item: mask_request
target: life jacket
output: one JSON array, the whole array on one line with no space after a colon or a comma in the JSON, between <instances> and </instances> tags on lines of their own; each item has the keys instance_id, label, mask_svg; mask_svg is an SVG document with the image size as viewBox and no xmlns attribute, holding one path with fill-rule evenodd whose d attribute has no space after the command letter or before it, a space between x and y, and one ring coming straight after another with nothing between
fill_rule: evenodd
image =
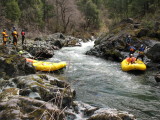
<instances>
[{"instance_id":1,"label":"life jacket","mask_svg":"<svg viewBox=\"0 0 160 120\"><path fill-rule=\"evenodd\" d=\"M131 51L135 51L136 49L134 47L130 47L129 51L130 50Z\"/></svg>"},{"instance_id":2,"label":"life jacket","mask_svg":"<svg viewBox=\"0 0 160 120\"><path fill-rule=\"evenodd\" d=\"M129 57L125 59L127 60L126 61L129 63L135 62L136 60L136 58L134 57L129 58L131 57Z\"/></svg>"},{"instance_id":3,"label":"life jacket","mask_svg":"<svg viewBox=\"0 0 160 120\"><path fill-rule=\"evenodd\" d=\"M6 32L2 32L3 37L3 41L7 41L7 38L8 36Z\"/></svg>"},{"instance_id":4,"label":"life jacket","mask_svg":"<svg viewBox=\"0 0 160 120\"><path fill-rule=\"evenodd\" d=\"M6 34L6 32L2 32L3 38Z\"/></svg>"},{"instance_id":5,"label":"life jacket","mask_svg":"<svg viewBox=\"0 0 160 120\"><path fill-rule=\"evenodd\" d=\"M18 35L17 31L13 31L12 34L13 37L18 37Z\"/></svg>"},{"instance_id":6,"label":"life jacket","mask_svg":"<svg viewBox=\"0 0 160 120\"><path fill-rule=\"evenodd\" d=\"M144 53L145 48L143 47L142 46L139 50L139 54L143 55Z\"/></svg>"},{"instance_id":7,"label":"life jacket","mask_svg":"<svg viewBox=\"0 0 160 120\"><path fill-rule=\"evenodd\" d=\"M21 35L24 36L25 34L25 32L21 32Z\"/></svg>"}]
</instances>

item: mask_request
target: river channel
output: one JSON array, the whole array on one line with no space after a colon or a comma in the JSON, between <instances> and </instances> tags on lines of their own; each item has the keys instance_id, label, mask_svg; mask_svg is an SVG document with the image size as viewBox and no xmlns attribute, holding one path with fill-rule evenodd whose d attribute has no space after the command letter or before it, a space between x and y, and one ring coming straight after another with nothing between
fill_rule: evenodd
<instances>
[{"instance_id":1,"label":"river channel","mask_svg":"<svg viewBox=\"0 0 160 120\"><path fill-rule=\"evenodd\" d=\"M120 63L109 61L99 58L92 56L85 55L86 51L93 47L94 42L90 42L86 43L82 43L82 47L65 47L60 50L56 51L54 57L48 60L53 62L62 61L66 61L68 65L63 74L59 77L67 80L76 91L77 95L76 100L82 101L89 104L100 107L106 107L115 108L119 110L126 111L136 116L138 120L160 120L160 86L155 82L153 74L155 74L154 71L147 71L144 73L138 74L123 72L120 67Z\"/></svg>"}]
</instances>

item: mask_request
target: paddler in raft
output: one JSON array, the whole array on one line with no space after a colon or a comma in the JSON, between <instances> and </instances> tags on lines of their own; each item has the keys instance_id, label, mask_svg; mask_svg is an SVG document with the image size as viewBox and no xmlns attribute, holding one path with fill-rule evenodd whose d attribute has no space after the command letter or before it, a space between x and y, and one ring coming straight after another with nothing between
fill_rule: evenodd
<instances>
[{"instance_id":1,"label":"paddler in raft","mask_svg":"<svg viewBox=\"0 0 160 120\"><path fill-rule=\"evenodd\" d=\"M127 35L125 41L126 44L124 49L128 49L130 47L128 46L132 46L131 45L132 40L130 35Z\"/></svg>"},{"instance_id":2,"label":"paddler in raft","mask_svg":"<svg viewBox=\"0 0 160 120\"><path fill-rule=\"evenodd\" d=\"M135 63L136 59L133 55L134 54L130 54L128 58L126 58L126 61L129 63L127 64L131 64Z\"/></svg>"}]
</instances>

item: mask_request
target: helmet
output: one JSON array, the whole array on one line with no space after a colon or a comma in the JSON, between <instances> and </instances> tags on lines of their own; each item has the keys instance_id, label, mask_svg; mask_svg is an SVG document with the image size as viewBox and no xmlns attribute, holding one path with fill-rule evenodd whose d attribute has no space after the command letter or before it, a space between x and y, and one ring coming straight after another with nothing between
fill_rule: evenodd
<instances>
[{"instance_id":1,"label":"helmet","mask_svg":"<svg viewBox=\"0 0 160 120\"><path fill-rule=\"evenodd\" d=\"M132 36L128 35L129 38Z\"/></svg>"},{"instance_id":2,"label":"helmet","mask_svg":"<svg viewBox=\"0 0 160 120\"><path fill-rule=\"evenodd\" d=\"M145 45L141 44L141 48L142 47Z\"/></svg>"},{"instance_id":3,"label":"helmet","mask_svg":"<svg viewBox=\"0 0 160 120\"><path fill-rule=\"evenodd\" d=\"M133 54L130 54L129 57L133 57Z\"/></svg>"}]
</instances>

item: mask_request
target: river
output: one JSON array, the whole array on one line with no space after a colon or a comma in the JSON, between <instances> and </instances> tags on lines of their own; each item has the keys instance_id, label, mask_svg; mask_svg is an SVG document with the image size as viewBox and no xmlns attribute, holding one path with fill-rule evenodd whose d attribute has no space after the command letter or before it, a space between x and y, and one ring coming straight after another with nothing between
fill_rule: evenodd
<instances>
[{"instance_id":1,"label":"river","mask_svg":"<svg viewBox=\"0 0 160 120\"><path fill-rule=\"evenodd\" d=\"M82 43L82 47L65 47L60 50L56 51L54 57L48 60L51 61L67 61L68 65L64 73L60 77L66 79L76 91L77 95L76 100L82 101L89 104L100 107L106 107L115 108L119 110L127 111L132 114L134 114L137 118L137 120L160 120L160 87L155 81L153 76L154 72L151 71L139 74L135 74L121 71L120 63L109 61L99 58L92 56L85 55L86 51L93 47L94 42L89 42L87 43Z\"/></svg>"}]
</instances>

